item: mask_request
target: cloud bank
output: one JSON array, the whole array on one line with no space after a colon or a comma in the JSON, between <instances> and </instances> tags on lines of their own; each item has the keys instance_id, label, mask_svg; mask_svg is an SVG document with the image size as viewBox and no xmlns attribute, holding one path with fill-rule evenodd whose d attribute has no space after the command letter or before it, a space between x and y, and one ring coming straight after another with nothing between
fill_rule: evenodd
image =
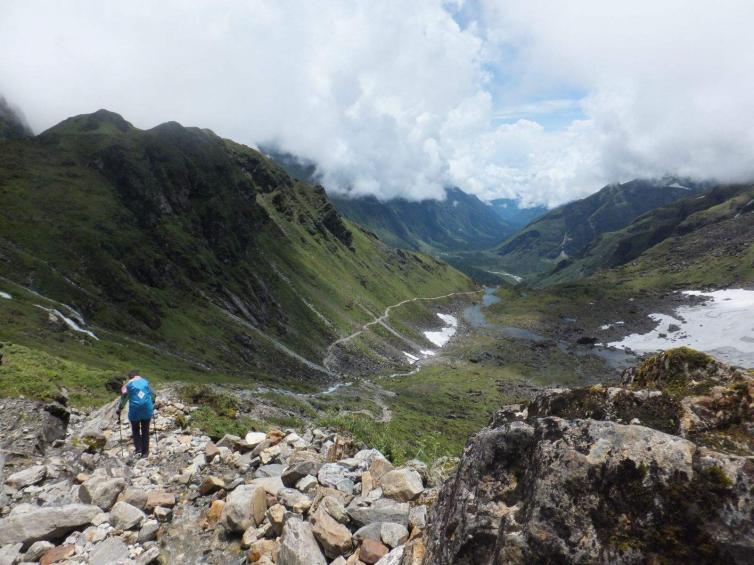
<instances>
[{"instance_id":1,"label":"cloud bank","mask_svg":"<svg viewBox=\"0 0 754 565\"><path fill-rule=\"evenodd\" d=\"M73 2L6 0L0 7L0 92L22 109L37 132L67 117L104 107L118 112L141 128L170 120L211 128L219 134L250 144L274 144L317 163L328 189L415 199L442 197L444 185L455 185L485 198L517 196L527 203L556 204L591 193L606 183L666 173L724 180L754 179L754 58L748 27L754 19L754 3L747 0L651 0L619 4L595 0L545 1L337 0L318 2L283 0L152 1Z\"/></svg>"}]
</instances>

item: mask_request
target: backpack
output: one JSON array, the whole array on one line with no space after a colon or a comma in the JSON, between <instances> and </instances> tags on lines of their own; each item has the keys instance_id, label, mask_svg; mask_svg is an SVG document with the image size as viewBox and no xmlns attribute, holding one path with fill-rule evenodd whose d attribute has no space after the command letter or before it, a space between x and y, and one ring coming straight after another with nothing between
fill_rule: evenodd
<instances>
[{"instance_id":1,"label":"backpack","mask_svg":"<svg viewBox=\"0 0 754 565\"><path fill-rule=\"evenodd\" d=\"M152 392L148 381L143 378L137 378L128 382L126 386L129 402L129 420L134 421L152 419L154 409L152 397Z\"/></svg>"}]
</instances>

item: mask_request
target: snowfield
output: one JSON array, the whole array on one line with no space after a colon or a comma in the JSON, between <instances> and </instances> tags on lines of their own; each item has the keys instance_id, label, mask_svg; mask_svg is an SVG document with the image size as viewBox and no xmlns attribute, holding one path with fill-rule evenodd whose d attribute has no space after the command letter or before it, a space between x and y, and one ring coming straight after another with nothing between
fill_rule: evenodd
<instances>
[{"instance_id":1,"label":"snowfield","mask_svg":"<svg viewBox=\"0 0 754 565\"><path fill-rule=\"evenodd\" d=\"M678 307L674 316L658 313L649 316L659 324L654 330L645 334L632 334L619 341L607 344L621 348L630 348L639 353L650 352L675 347L686 346L709 353L729 363L749 368L754 368L754 291L742 289L728 289L710 292L692 291L684 291L685 295L709 298L707 302L699 305Z\"/></svg>"},{"instance_id":2,"label":"snowfield","mask_svg":"<svg viewBox=\"0 0 754 565\"><path fill-rule=\"evenodd\" d=\"M451 315L438 313L437 316L447 325L439 331L431 331L423 332L428 341L439 347L443 347L457 331L458 322L456 318Z\"/></svg>"},{"instance_id":3,"label":"snowfield","mask_svg":"<svg viewBox=\"0 0 754 565\"><path fill-rule=\"evenodd\" d=\"M11 300L12 298L13 297L9 294L5 292L0 291L0 298Z\"/></svg>"}]
</instances>

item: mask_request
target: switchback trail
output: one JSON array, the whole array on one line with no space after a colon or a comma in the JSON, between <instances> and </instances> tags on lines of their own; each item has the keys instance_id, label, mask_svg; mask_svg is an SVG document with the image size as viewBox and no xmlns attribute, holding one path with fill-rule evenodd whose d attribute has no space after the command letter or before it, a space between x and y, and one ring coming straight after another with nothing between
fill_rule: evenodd
<instances>
[{"instance_id":1,"label":"switchback trail","mask_svg":"<svg viewBox=\"0 0 754 565\"><path fill-rule=\"evenodd\" d=\"M435 297L414 297L386 307L381 315L362 325L359 330L347 336L340 338L329 345L323 360L323 366L329 370L329 358L334 348L351 340L365 332L371 327L379 324L387 327L386 322L392 310L411 302L439 300L455 296L459 296L477 294L484 291L482 289L474 291L457 292Z\"/></svg>"}]
</instances>

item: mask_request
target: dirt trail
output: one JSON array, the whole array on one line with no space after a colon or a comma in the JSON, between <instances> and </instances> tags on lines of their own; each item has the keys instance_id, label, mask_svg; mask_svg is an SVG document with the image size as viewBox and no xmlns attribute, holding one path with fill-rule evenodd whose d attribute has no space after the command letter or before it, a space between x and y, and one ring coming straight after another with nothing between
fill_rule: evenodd
<instances>
[{"instance_id":1,"label":"dirt trail","mask_svg":"<svg viewBox=\"0 0 754 565\"><path fill-rule=\"evenodd\" d=\"M393 333L398 333L387 326L386 322L392 310L411 302L439 300L455 296L459 296L477 294L484 290L477 290L475 291L455 292L440 296L432 297L418 297L404 300L396 304L388 306L381 315L362 325L360 329L347 336L340 338L329 345L322 363L324 367L328 368L330 357L334 348L351 340L362 334L370 328L378 324L384 326Z\"/></svg>"}]
</instances>

